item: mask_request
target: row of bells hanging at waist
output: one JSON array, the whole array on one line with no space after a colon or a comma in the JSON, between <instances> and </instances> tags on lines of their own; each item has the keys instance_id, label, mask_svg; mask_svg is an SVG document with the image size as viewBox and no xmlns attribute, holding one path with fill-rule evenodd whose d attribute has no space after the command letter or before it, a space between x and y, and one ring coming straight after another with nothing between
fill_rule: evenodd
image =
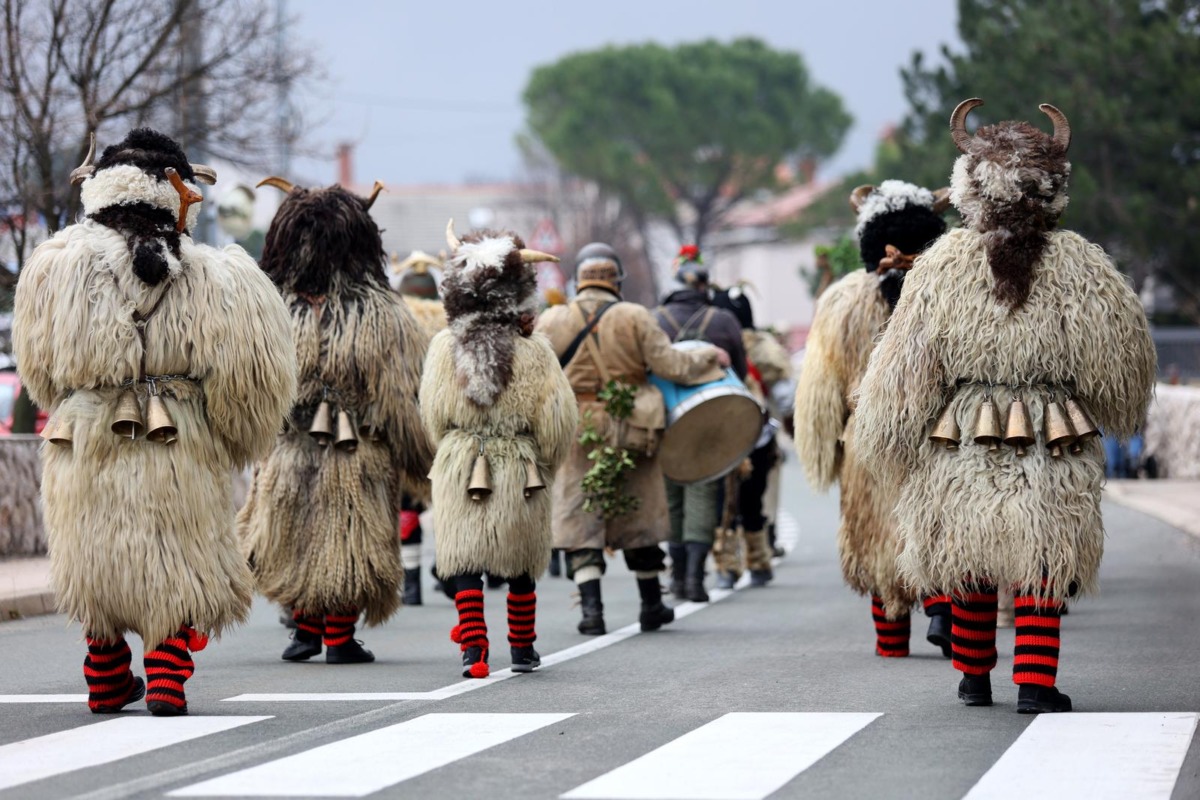
<instances>
[{"instance_id":1,"label":"row of bells hanging at waist","mask_svg":"<svg viewBox=\"0 0 1200 800\"><path fill-rule=\"evenodd\" d=\"M308 432L320 447L332 446L337 450L349 453L355 452L361 438L379 444L383 439L382 431L378 426L365 424L357 425L353 415L344 408L339 408L335 415L332 403L323 399L316 408Z\"/></svg>"},{"instance_id":2,"label":"row of bells hanging at waist","mask_svg":"<svg viewBox=\"0 0 1200 800\"><path fill-rule=\"evenodd\" d=\"M998 409L990 397L980 404L971 440L993 452L1002 444L1013 447L1018 457L1025 457L1028 448L1036 443L1036 435L1024 402L1019 399L1013 400L1009 407L1003 432ZM1068 451L1073 454L1081 453L1084 442L1099 435L1099 430L1080 402L1073 397L1064 403L1048 402L1043 411L1043 433L1046 447L1053 458L1060 458ZM951 403L942 411L929 436L929 440L950 450L958 450L962 437Z\"/></svg>"},{"instance_id":3,"label":"row of bells hanging at waist","mask_svg":"<svg viewBox=\"0 0 1200 800\"><path fill-rule=\"evenodd\" d=\"M487 499L493 492L490 476L490 467L481 441L478 453L473 463L467 491L470 498L476 502L481 502ZM537 465L531 460L526 460L525 465L526 478L523 493L526 499L532 498L533 494L546 488Z\"/></svg>"},{"instance_id":4,"label":"row of bells hanging at waist","mask_svg":"<svg viewBox=\"0 0 1200 800\"><path fill-rule=\"evenodd\" d=\"M148 441L166 446L174 445L178 439L178 431L163 396L155 391L147 396L144 415L137 392L128 388L119 396L110 430L120 438L133 440L143 436ZM72 424L61 421L56 413L47 423L40 435L46 441L59 446L70 446L73 441Z\"/></svg>"}]
</instances>

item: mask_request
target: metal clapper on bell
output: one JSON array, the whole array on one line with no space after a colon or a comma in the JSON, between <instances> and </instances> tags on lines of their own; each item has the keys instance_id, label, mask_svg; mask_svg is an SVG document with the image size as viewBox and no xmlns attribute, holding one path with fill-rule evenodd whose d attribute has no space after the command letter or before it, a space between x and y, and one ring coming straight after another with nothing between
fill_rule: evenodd
<instances>
[{"instance_id":1,"label":"metal clapper on bell","mask_svg":"<svg viewBox=\"0 0 1200 800\"><path fill-rule=\"evenodd\" d=\"M980 405L974 430L974 443L981 445L986 445L989 451L995 451L999 449L1002 438L998 412L992 399L988 396Z\"/></svg>"},{"instance_id":2,"label":"metal clapper on bell","mask_svg":"<svg viewBox=\"0 0 1200 800\"><path fill-rule=\"evenodd\" d=\"M1053 458L1061 458L1063 454L1063 448L1067 447L1075 441L1076 435L1068 417L1062 406L1056 402L1051 402L1046 404L1043 415L1044 433L1047 448Z\"/></svg>"},{"instance_id":3,"label":"metal clapper on bell","mask_svg":"<svg viewBox=\"0 0 1200 800\"><path fill-rule=\"evenodd\" d=\"M331 407L327 399L327 393L323 393L323 397L316 409L308 432L316 441L319 446L324 447L329 445L333 440L333 423Z\"/></svg>"},{"instance_id":4,"label":"metal clapper on bell","mask_svg":"<svg viewBox=\"0 0 1200 800\"><path fill-rule=\"evenodd\" d=\"M953 411L953 401L942 412L929 436L931 442L944 445L947 450L957 450L959 446L961 433Z\"/></svg>"},{"instance_id":5,"label":"metal clapper on bell","mask_svg":"<svg viewBox=\"0 0 1200 800\"><path fill-rule=\"evenodd\" d=\"M111 429L114 433L123 438L134 439L141 435L144 429L144 423L136 391L127 388L119 397Z\"/></svg>"},{"instance_id":6,"label":"metal clapper on bell","mask_svg":"<svg viewBox=\"0 0 1200 800\"><path fill-rule=\"evenodd\" d=\"M479 443L479 451L473 465L470 483L468 487L468 493L473 501L482 501L492 493L487 460L484 454L484 448L482 438Z\"/></svg>"},{"instance_id":7,"label":"metal clapper on bell","mask_svg":"<svg viewBox=\"0 0 1200 800\"><path fill-rule=\"evenodd\" d=\"M541 478L539 469L534 461L530 460L526 462L526 481L524 489L524 494L525 498L529 498L537 491L544 490L546 487Z\"/></svg>"},{"instance_id":8,"label":"metal clapper on bell","mask_svg":"<svg viewBox=\"0 0 1200 800\"><path fill-rule=\"evenodd\" d=\"M174 444L177 440L177 428L161 395L155 382L149 381L149 397L147 403L147 440L168 446Z\"/></svg>"},{"instance_id":9,"label":"metal clapper on bell","mask_svg":"<svg viewBox=\"0 0 1200 800\"><path fill-rule=\"evenodd\" d=\"M1034 431L1023 401L1015 398L1010 406L1003 443L1014 448L1018 457L1024 457L1027 452L1026 448L1035 443Z\"/></svg>"},{"instance_id":10,"label":"metal clapper on bell","mask_svg":"<svg viewBox=\"0 0 1200 800\"><path fill-rule=\"evenodd\" d=\"M1100 431L1083 406L1077 399L1072 397L1066 401L1066 411L1071 425L1076 435L1075 439L1070 448L1070 453L1077 454L1082 452L1082 447L1085 442L1100 435Z\"/></svg>"},{"instance_id":11,"label":"metal clapper on bell","mask_svg":"<svg viewBox=\"0 0 1200 800\"><path fill-rule=\"evenodd\" d=\"M354 453L358 445L358 440L355 423L350 413L343 408L339 410L337 417L336 438L334 444L336 449L349 453Z\"/></svg>"}]
</instances>

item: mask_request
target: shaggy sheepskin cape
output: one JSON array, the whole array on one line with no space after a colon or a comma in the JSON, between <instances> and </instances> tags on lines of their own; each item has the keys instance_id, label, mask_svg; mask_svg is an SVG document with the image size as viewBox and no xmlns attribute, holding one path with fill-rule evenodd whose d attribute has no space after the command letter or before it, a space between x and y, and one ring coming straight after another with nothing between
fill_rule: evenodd
<instances>
[{"instance_id":1,"label":"shaggy sheepskin cape","mask_svg":"<svg viewBox=\"0 0 1200 800\"><path fill-rule=\"evenodd\" d=\"M274 286L239 246L217 250L182 236L180 256L169 260L170 278L152 286L134 276L129 246L123 233L89 220L69 227L38 247L22 273L16 294L14 344L22 378L33 400L73 433L73 445L44 445L43 495L53 578L61 610L79 620L89 636L108 640L135 630L150 649L186 624L213 635L246 617L254 584L235 540L230 470L267 453L292 401L296 385L295 355L288 334L286 310ZM143 352L132 315L157 306L146 327L145 367L149 375L191 376L159 384L179 434L172 446L118 436L111 431L121 384L137 377Z\"/></svg>"},{"instance_id":2,"label":"shaggy sheepskin cape","mask_svg":"<svg viewBox=\"0 0 1200 800\"><path fill-rule=\"evenodd\" d=\"M566 549L621 549L655 546L666 538L669 522L664 479L656 457L635 457L637 467L626 475L626 493L641 500L639 509L606 522L599 513L585 513L581 482L593 463L576 436L554 489L554 547ZM633 303L621 302L609 309L593 331L608 373L638 387L647 383L647 371L684 385L695 385L721 377L715 349L675 350L650 310ZM576 304L590 317L601 305L618 300L611 292L591 287L578 294L575 305L550 307L539 318L537 329L548 337L555 353L561 356L582 327ZM593 397L602 384L600 374L586 349L582 347L564 370L579 403L581 428L588 414L601 435L608 435L612 426L602 403Z\"/></svg>"},{"instance_id":3,"label":"shaggy sheepskin cape","mask_svg":"<svg viewBox=\"0 0 1200 800\"><path fill-rule=\"evenodd\" d=\"M431 338L448 326L445 308L442 301L420 298L409 295L402 295L403 300L412 314Z\"/></svg>"},{"instance_id":4,"label":"shaggy sheepskin cape","mask_svg":"<svg viewBox=\"0 0 1200 800\"><path fill-rule=\"evenodd\" d=\"M1042 412L1049 402L1078 397L1102 430L1121 437L1131 435L1144 420L1156 370L1156 356L1140 302L1101 248L1068 231L1053 232L1035 270L1028 299L1014 311L997 298L984 235L960 228L946 234L919 258L907 279L903 295L862 381L854 434L858 455L883 481L901 483L897 516L902 548L899 564L903 576L919 591L957 590L973 578L1037 593L1046 578L1048 594L1061 600L1074 582L1083 590L1094 589L1104 538L1100 509L1104 457L1098 437L1086 443L1081 454L1052 459L1045 446ZM1038 440L1021 459L1009 445L994 451L971 441L979 407L991 396L1003 420L1013 397L1025 402ZM960 450L949 451L928 441L929 430L948 403L963 435Z\"/></svg>"},{"instance_id":5,"label":"shaggy sheepskin cape","mask_svg":"<svg viewBox=\"0 0 1200 800\"><path fill-rule=\"evenodd\" d=\"M447 575L487 573L506 577L539 576L546 567L551 547L551 494L556 484L557 469L571 447L578 421L574 395L544 336L523 337L513 328L514 345L511 380L489 406L470 400L457 374L453 333L447 330L437 335L431 344L420 389L421 415L437 451L431 475L439 573ZM481 448L487 462L493 493L481 501L473 501L467 493L473 466ZM547 489L524 497L529 462L535 463Z\"/></svg>"},{"instance_id":6,"label":"shaggy sheepskin cape","mask_svg":"<svg viewBox=\"0 0 1200 800\"><path fill-rule=\"evenodd\" d=\"M341 272L333 274L322 303L295 293L286 293L300 375L299 395L289 425L266 460L258 467L248 500L238 516L239 531L261 592L273 601L315 613L357 608L365 614L366 625L381 624L399 608L402 575L396 526L402 491L422 496L433 453L421 425L416 400L428 337L401 300L384 285L356 282ZM355 452L320 446L307 431L327 386L332 407L347 409L360 426L377 428L378 442L360 433Z\"/></svg>"},{"instance_id":7,"label":"shaggy sheepskin cape","mask_svg":"<svg viewBox=\"0 0 1200 800\"><path fill-rule=\"evenodd\" d=\"M873 346L889 321L890 309L875 274L862 271L846 275L822 294L807 343L804 364L797 387L795 411L796 448L810 485L824 492L836 481L840 483L841 522L837 538L844 579L859 594L876 594L881 598L890 619L908 612L917 596L904 586L897 573L896 560L899 548L893 511L897 497L895 483L875 481L865 469L856 450L851 398L866 371Z\"/></svg>"}]
</instances>

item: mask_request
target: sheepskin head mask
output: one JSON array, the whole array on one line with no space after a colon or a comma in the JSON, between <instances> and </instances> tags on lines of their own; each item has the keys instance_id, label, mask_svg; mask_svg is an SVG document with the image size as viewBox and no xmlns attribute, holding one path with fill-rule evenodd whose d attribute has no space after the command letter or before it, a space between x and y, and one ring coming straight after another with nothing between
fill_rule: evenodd
<instances>
[{"instance_id":1,"label":"sheepskin head mask","mask_svg":"<svg viewBox=\"0 0 1200 800\"><path fill-rule=\"evenodd\" d=\"M455 340L455 355L458 377L471 401L482 406L490 406L511 381L516 337L530 334L538 307L537 274L533 262L545 255L526 250L520 237L513 233L490 230L473 231L458 241L448 227L447 234L454 252L446 264L442 290L449 328Z\"/></svg>"},{"instance_id":2,"label":"sheepskin head mask","mask_svg":"<svg viewBox=\"0 0 1200 800\"><path fill-rule=\"evenodd\" d=\"M946 231L942 214L949 205L949 189L941 189L935 192L900 180L885 180L878 186L860 186L851 193L850 204L857 216L855 233L859 243L860 255L866 269L879 275L881 292L893 309L898 301L907 269L915 258Z\"/></svg>"},{"instance_id":3,"label":"sheepskin head mask","mask_svg":"<svg viewBox=\"0 0 1200 800\"><path fill-rule=\"evenodd\" d=\"M368 211L382 187L378 182L370 198L364 198L337 185L316 189L298 187L281 178L272 177L260 182L259 186L270 185L288 193L266 233L260 266L282 291L317 296L327 295L336 280L340 285L370 284L383 288L389 287L384 266L386 260L380 230Z\"/></svg>"},{"instance_id":4,"label":"sheepskin head mask","mask_svg":"<svg viewBox=\"0 0 1200 800\"><path fill-rule=\"evenodd\" d=\"M968 112L984 103L976 97L959 103L950 120L951 135L962 155L955 161L951 183L951 199L968 226L984 234L997 299L1015 311L1028 297L1035 276L1033 271L1047 244L1049 234L1068 205L1067 187L1071 167L1066 155L1071 139L1070 125L1062 111L1046 103L1039 107L1054 123L1052 136L1024 121L1005 121L980 128L973 136L964 128Z\"/></svg>"}]
</instances>

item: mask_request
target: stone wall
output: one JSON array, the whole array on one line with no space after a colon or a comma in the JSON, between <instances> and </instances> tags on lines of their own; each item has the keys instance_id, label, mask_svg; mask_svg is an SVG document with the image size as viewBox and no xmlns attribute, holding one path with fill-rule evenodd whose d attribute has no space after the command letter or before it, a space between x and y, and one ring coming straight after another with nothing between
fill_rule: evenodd
<instances>
[{"instance_id":1,"label":"stone wall","mask_svg":"<svg viewBox=\"0 0 1200 800\"><path fill-rule=\"evenodd\" d=\"M39 450L42 439L35 435L14 435L0 438L0 556L42 555L47 551L39 496L41 473Z\"/></svg>"},{"instance_id":2,"label":"stone wall","mask_svg":"<svg viewBox=\"0 0 1200 800\"><path fill-rule=\"evenodd\" d=\"M1159 469L1159 477L1177 479L1200 479L1200 387L1157 384L1156 396L1150 407L1145 434L1147 456L1155 456Z\"/></svg>"}]
</instances>

